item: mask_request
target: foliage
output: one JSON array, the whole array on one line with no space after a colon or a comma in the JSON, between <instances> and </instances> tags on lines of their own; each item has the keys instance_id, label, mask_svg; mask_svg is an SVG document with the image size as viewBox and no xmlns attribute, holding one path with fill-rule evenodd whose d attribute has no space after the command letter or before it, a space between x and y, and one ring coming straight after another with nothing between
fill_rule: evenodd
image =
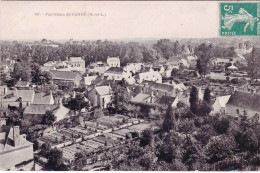
<instances>
[{"instance_id":1,"label":"foliage","mask_svg":"<svg viewBox=\"0 0 260 173\"><path fill-rule=\"evenodd\" d=\"M174 130L176 127L175 120L176 122L175 117L175 115L173 113L173 109L170 104L167 109L165 117L163 123L163 129L164 131L169 132L170 130Z\"/></svg>"},{"instance_id":2,"label":"foliage","mask_svg":"<svg viewBox=\"0 0 260 173\"><path fill-rule=\"evenodd\" d=\"M246 59L248 64L247 66L247 70L248 74L251 78L252 80L257 79L259 78L260 74L260 67L259 69L260 63L260 48L253 48L252 52L251 53L246 55Z\"/></svg>"},{"instance_id":3,"label":"foliage","mask_svg":"<svg viewBox=\"0 0 260 173\"><path fill-rule=\"evenodd\" d=\"M154 133L152 129L146 129L142 132L140 140L140 146L143 147L147 145L151 145L149 146L154 147L154 136L153 132Z\"/></svg>"},{"instance_id":4,"label":"foliage","mask_svg":"<svg viewBox=\"0 0 260 173\"><path fill-rule=\"evenodd\" d=\"M75 98L72 97L68 99L67 103L64 104L64 106L72 110L77 111L82 111L80 110L88 106L87 101L86 103L84 95L80 94L77 94Z\"/></svg>"},{"instance_id":5,"label":"foliage","mask_svg":"<svg viewBox=\"0 0 260 173\"><path fill-rule=\"evenodd\" d=\"M195 55L199 56L198 57L197 65L197 69L200 75L203 75L205 79L206 74L210 73L209 72L209 69L210 61L214 56L214 50L212 45L207 45L204 43L202 44L197 47L196 47L195 51Z\"/></svg>"},{"instance_id":6,"label":"foliage","mask_svg":"<svg viewBox=\"0 0 260 173\"><path fill-rule=\"evenodd\" d=\"M55 148L50 150L47 156L48 162L46 164L46 168L51 170L60 171L68 171L68 168L63 162L62 156L63 157L62 151L58 150L60 149Z\"/></svg>"},{"instance_id":7,"label":"foliage","mask_svg":"<svg viewBox=\"0 0 260 173\"><path fill-rule=\"evenodd\" d=\"M189 99L190 105L190 109L195 115L198 111L198 91L196 87L194 86L193 86L190 93L190 97Z\"/></svg>"},{"instance_id":8,"label":"foliage","mask_svg":"<svg viewBox=\"0 0 260 173\"><path fill-rule=\"evenodd\" d=\"M41 123L45 125L49 125L47 126L53 125L53 124L56 119L55 114L54 116L53 111L49 110L46 110L46 111L42 118L42 122Z\"/></svg>"}]
</instances>

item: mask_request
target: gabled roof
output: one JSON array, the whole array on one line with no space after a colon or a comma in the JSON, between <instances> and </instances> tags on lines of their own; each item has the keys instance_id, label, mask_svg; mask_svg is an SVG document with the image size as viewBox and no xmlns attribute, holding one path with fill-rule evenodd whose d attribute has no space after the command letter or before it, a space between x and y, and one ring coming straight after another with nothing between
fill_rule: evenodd
<instances>
[{"instance_id":1,"label":"gabled roof","mask_svg":"<svg viewBox=\"0 0 260 173\"><path fill-rule=\"evenodd\" d=\"M108 69L105 73L116 73L120 74L123 73L123 68L117 67L112 67Z\"/></svg>"},{"instance_id":2,"label":"gabled roof","mask_svg":"<svg viewBox=\"0 0 260 173\"><path fill-rule=\"evenodd\" d=\"M51 70L50 73L52 77L52 79L56 79L67 80L74 80L79 76L81 76L77 73L79 72L67 71L63 71Z\"/></svg>"},{"instance_id":3,"label":"gabled roof","mask_svg":"<svg viewBox=\"0 0 260 173\"><path fill-rule=\"evenodd\" d=\"M35 93L33 101L33 104L50 104L53 99L53 95L51 93L49 94L41 92L39 93Z\"/></svg>"},{"instance_id":4,"label":"gabled roof","mask_svg":"<svg viewBox=\"0 0 260 173\"><path fill-rule=\"evenodd\" d=\"M15 86L16 87L29 87L29 84L31 84L27 81L21 81L19 80Z\"/></svg>"},{"instance_id":5,"label":"gabled roof","mask_svg":"<svg viewBox=\"0 0 260 173\"><path fill-rule=\"evenodd\" d=\"M218 101L221 106L222 107L226 107L226 105L229 100L231 95L225 95L227 96L223 96L217 97L216 101Z\"/></svg>"},{"instance_id":6,"label":"gabled roof","mask_svg":"<svg viewBox=\"0 0 260 173\"><path fill-rule=\"evenodd\" d=\"M81 58L83 57L70 57L69 60L72 61L85 61Z\"/></svg>"},{"instance_id":7,"label":"gabled roof","mask_svg":"<svg viewBox=\"0 0 260 173\"><path fill-rule=\"evenodd\" d=\"M248 92L239 91L235 91L231 96L228 102L227 101L227 105L230 105L243 108L249 109L257 111L260 111L260 95L258 94L254 94L254 95Z\"/></svg>"},{"instance_id":8,"label":"gabled roof","mask_svg":"<svg viewBox=\"0 0 260 173\"><path fill-rule=\"evenodd\" d=\"M132 100L134 102L144 102L145 101L146 102L150 96L150 95L142 93L139 93L139 94L135 96Z\"/></svg>"},{"instance_id":9,"label":"gabled roof","mask_svg":"<svg viewBox=\"0 0 260 173\"><path fill-rule=\"evenodd\" d=\"M174 90L174 86L170 84L162 83L158 83L151 81L144 81L139 85L144 86L145 86L145 85L149 87L154 90L159 90L163 91L170 92Z\"/></svg>"},{"instance_id":10,"label":"gabled roof","mask_svg":"<svg viewBox=\"0 0 260 173\"><path fill-rule=\"evenodd\" d=\"M44 115L47 109L53 110L59 107L56 105L42 105L32 104L28 106L27 106L24 111L24 115L27 114L40 115Z\"/></svg>"},{"instance_id":11,"label":"gabled roof","mask_svg":"<svg viewBox=\"0 0 260 173\"><path fill-rule=\"evenodd\" d=\"M4 96L3 101L14 101L12 102L19 101L19 97L23 98L22 99L22 101L23 101L27 102L25 101L31 102L34 96L34 92L35 94L34 90L9 90L5 97Z\"/></svg>"},{"instance_id":12,"label":"gabled roof","mask_svg":"<svg viewBox=\"0 0 260 173\"><path fill-rule=\"evenodd\" d=\"M171 104L175 101L176 97L166 96L162 96L158 101L159 105L160 104L168 105Z\"/></svg>"},{"instance_id":13,"label":"gabled roof","mask_svg":"<svg viewBox=\"0 0 260 173\"><path fill-rule=\"evenodd\" d=\"M111 93L111 88L108 86L96 86L95 89L99 95L103 96L106 95L110 95Z\"/></svg>"},{"instance_id":14,"label":"gabled roof","mask_svg":"<svg viewBox=\"0 0 260 173\"><path fill-rule=\"evenodd\" d=\"M84 77L85 86L86 85L91 84L98 76L86 76L88 77Z\"/></svg>"}]
</instances>

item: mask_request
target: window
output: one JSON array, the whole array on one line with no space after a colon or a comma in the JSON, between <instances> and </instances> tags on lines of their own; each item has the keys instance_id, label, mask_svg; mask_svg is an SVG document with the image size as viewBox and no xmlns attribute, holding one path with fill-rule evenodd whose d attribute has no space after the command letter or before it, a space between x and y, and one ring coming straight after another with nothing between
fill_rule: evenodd
<instances>
[{"instance_id":1,"label":"window","mask_svg":"<svg viewBox=\"0 0 260 173\"><path fill-rule=\"evenodd\" d=\"M237 114L239 114L239 109L236 109Z\"/></svg>"}]
</instances>

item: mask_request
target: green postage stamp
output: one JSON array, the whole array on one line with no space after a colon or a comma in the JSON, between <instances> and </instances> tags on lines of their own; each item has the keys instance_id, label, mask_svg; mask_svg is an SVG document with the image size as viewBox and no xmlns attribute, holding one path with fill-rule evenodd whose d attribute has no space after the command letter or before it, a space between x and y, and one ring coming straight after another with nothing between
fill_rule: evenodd
<instances>
[{"instance_id":1,"label":"green postage stamp","mask_svg":"<svg viewBox=\"0 0 260 173\"><path fill-rule=\"evenodd\" d=\"M259 3L255 3L251 2L250 3L230 2L221 2L220 5L220 36L260 36L260 1Z\"/></svg>"}]
</instances>

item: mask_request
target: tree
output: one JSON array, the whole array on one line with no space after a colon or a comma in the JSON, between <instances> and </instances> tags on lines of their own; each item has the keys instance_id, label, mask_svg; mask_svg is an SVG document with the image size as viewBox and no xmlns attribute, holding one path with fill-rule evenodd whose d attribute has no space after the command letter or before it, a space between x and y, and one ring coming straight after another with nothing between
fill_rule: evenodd
<instances>
[{"instance_id":1,"label":"tree","mask_svg":"<svg viewBox=\"0 0 260 173\"><path fill-rule=\"evenodd\" d=\"M173 112L173 110L170 104L167 109L165 117L163 123L163 130L167 132L171 131L169 130L174 130L176 128L175 121L175 116Z\"/></svg>"},{"instance_id":2,"label":"tree","mask_svg":"<svg viewBox=\"0 0 260 173\"><path fill-rule=\"evenodd\" d=\"M145 147L143 146L150 145L152 147L154 147L154 137L153 130L149 128L150 129L146 129L142 132L140 140L140 146Z\"/></svg>"},{"instance_id":3,"label":"tree","mask_svg":"<svg viewBox=\"0 0 260 173\"><path fill-rule=\"evenodd\" d=\"M83 153L81 152L77 152L75 155L75 161L74 159L75 166L75 170L78 171L82 171L82 169L85 165L87 161L87 158L84 152Z\"/></svg>"},{"instance_id":4,"label":"tree","mask_svg":"<svg viewBox=\"0 0 260 173\"><path fill-rule=\"evenodd\" d=\"M39 154L45 157L47 157L49 153L51 150L51 146L49 142L45 142L47 143L42 144L42 146L41 146Z\"/></svg>"},{"instance_id":5,"label":"tree","mask_svg":"<svg viewBox=\"0 0 260 173\"><path fill-rule=\"evenodd\" d=\"M47 168L51 170L63 171L67 171L68 169L68 168L63 162L62 156L63 157L62 151L58 150L60 149L55 148L50 150L47 156L48 161L46 165Z\"/></svg>"},{"instance_id":6,"label":"tree","mask_svg":"<svg viewBox=\"0 0 260 173\"><path fill-rule=\"evenodd\" d=\"M207 155L209 158L209 162L211 163L215 163L224 159L232 155L233 154L233 150L236 148L236 144L234 139L231 137L222 135L217 137L212 137L209 144L206 149Z\"/></svg>"},{"instance_id":7,"label":"tree","mask_svg":"<svg viewBox=\"0 0 260 173\"><path fill-rule=\"evenodd\" d=\"M258 79L260 75L260 48L253 48L252 52L251 53L246 55L247 65L248 63L247 68L248 75L251 77L251 80Z\"/></svg>"},{"instance_id":8,"label":"tree","mask_svg":"<svg viewBox=\"0 0 260 173\"><path fill-rule=\"evenodd\" d=\"M87 101L86 103L84 95L77 94L75 98L69 98L67 104L65 104L65 106L72 110L77 111L82 111L80 110L88 106Z\"/></svg>"},{"instance_id":9,"label":"tree","mask_svg":"<svg viewBox=\"0 0 260 173\"><path fill-rule=\"evenodd\" d=\"M211 92L209 88L207 87L205 90L203 98L204 101L210 104L211 102Z\"/></svg>"},{"instance_id":10,"label":"tree","mask_svg":"<svg viewBox=\"0 0 260 173\"><path fill-rule=\"evenodd\" d=\"M209 73L209 69L210 61L214 56L214 52L213 47L212 45L207 45L204 43L200 45L195 49L195 54L198 56L197 67L198 72L205 77L207 73L208 74Z\"/></svg>"},{"instance_id":11,"label":"tree","mask_svg":"<svg viewBox=\"0 0 260 173\"><path fill-rule=\"evenodd\" d=\"M198 101L199 103L198 96L198 91L196 87L194 86L193 85L190 93L189 103L190 101L190 109L195 115L198 111Z\"/></svg>"},{"instance_id":12,"label":"tree","mask_svg":"<svg viewBox=\"0 0 260 173\"><path fill-rule=\"evenodd\" d=\"M23 81L29 81L30 77L30 72L31 74L30 67L24 62L18 62L14 64L14 68L12 72L10 73L11 77L17 81L20 79Z\"/></svg>"},{"instance_id":13,"label":"tree","mask_svg":"<svg viewBox=\"0 0 260 173\"><path fill-rule=\"evenodd\" d=\"M56 119L55 114L54 116L53 111L49 110L46 110L46 111L42 118L42 122L41 123L45 125L49 125L47 126L53 125L53 124Z\"/></svg>"}]
</instances>

